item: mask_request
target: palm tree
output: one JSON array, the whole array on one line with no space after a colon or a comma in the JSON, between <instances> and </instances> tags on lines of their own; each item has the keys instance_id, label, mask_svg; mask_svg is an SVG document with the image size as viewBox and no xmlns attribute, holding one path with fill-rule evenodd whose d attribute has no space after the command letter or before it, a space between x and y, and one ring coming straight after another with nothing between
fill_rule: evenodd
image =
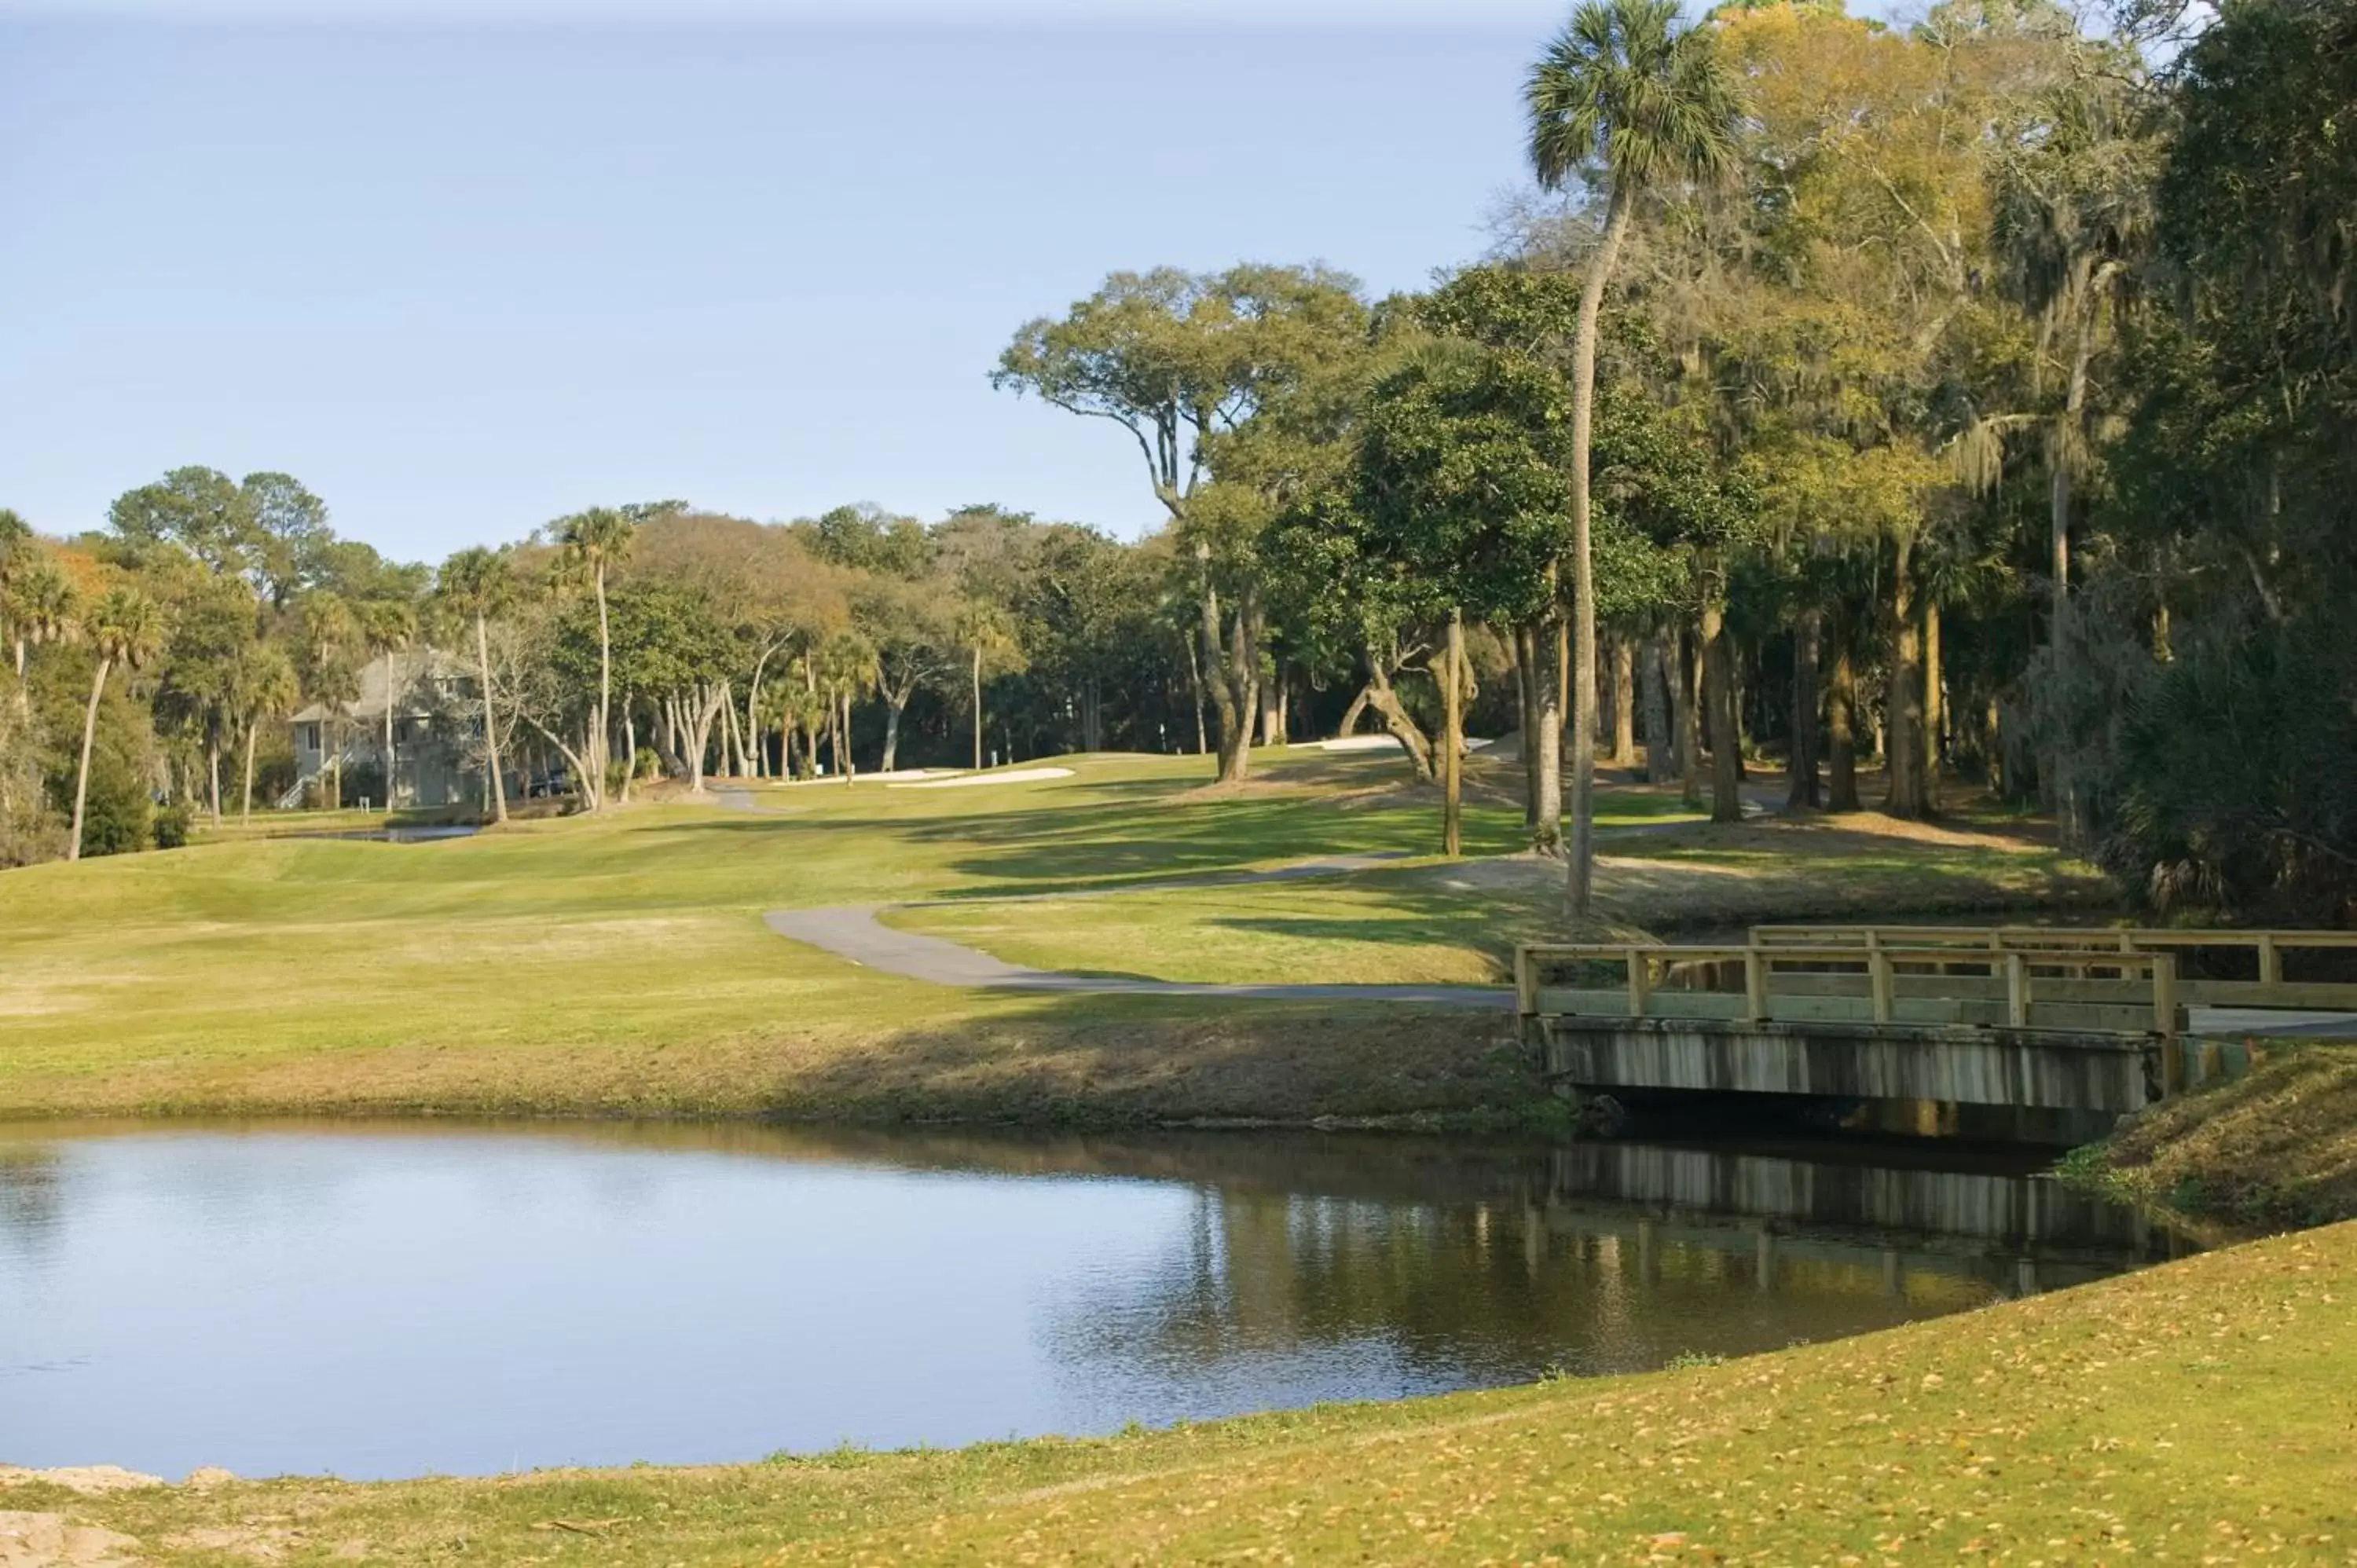
<instances>
[{"instance_id":1,"label":"palm tree","mask_svg":"<svg viewBox=\"0 0 2357 1568\"><path fill-rule=\"evenodd\" d=\"M19 681L24 680L28 648L62 640L73 631L78 594L71 579L48 554L21 550L12 553L5 582L0 582L0 618L5 620L14 642L15 667Z\"/></svg>"},{"instance_id":2,"label":"palm tree","mask_svg":"<svg viewBox=\"0 0 2357 1568\"><path fill-rule=\"evenodd\" d=\"M1595 669L1595 591L1589 534L1589 460L1598 324L1602 298L1637 201L1666 182L1719 177L1734 164L1742 108L1736 85L1718 61L1709 32L1680 26L1677 0L1586 0L1530 73L1525 91L1531 164L1543 187L1557 190L1576 176L1601 175L1607 199L1603 225L1587 262L1573 346L1570 550L1574 573L1573 791L1567 897L1575 918L1587 914L1592 884Z\"/></svg>"},{"instance_id":3,"label":"palm tree","mask_svg":"<svg viewBox=\"0 0 2357 1568\"><path fill-rule=\"evenodd\" d=\"M958 617L958 638L970 650L974 767L977 771L984 767L985 716L982 697L982 673L985 658L1003 652L1011 643L1003 615L996 606L976 601L969 603Z\"/></svg>"},{"instance_id":4,"label":"palm tree","mask_svg":"<svg viewBox=\"0 0 2357 1568\"><path fill-rule=\"evenodd\" d=\"M334 593L316 592L305 598L301 618L308 667L307 677L313 695L328 714L323 750L332 760L332 782L328 809L341 809L341 748L340 724L344 707L357 694L356 684L346 660L361 637L359 622L349 605Z\"/></svg>"},{"instance_id":5,"label":"palm tree","mask_svg":"<svg viewBox=\"0 0 2357 1568\"><path fill-rule=\"evenodd\" d=\"M103 596L93 608L84 626L97 656L81 749L68 859L79 860L81 849L90 764L99 706L110 674L117 663L136 670L154 660L162 650L165 631L163 613L152 598L134 588L115 588Z\"/></svg>"},{"instance_id":6,"label":"palm tree","mask_svg":"<svg viewBox=\"0 0 2357 1568\"><path fill-rule=\"evenodd\" d=\"M505 823L508 814L495 721L488 640L489 619L503 612L513 599L514 583L511 560L506 554L479 546L465 549L449 557L438 573L436 594L453 613L473 619L478 648L479 690L483 709L488 782L495 822Z\"/></svg>"},{"instance_id":7,"label":"palm tree","mask_svg":"<svg viewBox=\"0 0 2357 1568\"><path fill-rule=\"evenodd\" d=\"M250 642L240 649L231 675L230 693L233 709L244 730L241 822L250 822L253 800L257 732L263 721L290 714L301 701L301 687L295 667L285 650L275 643Z\"/></svg>"},{"instance_id":8,"label":"palm tree","mask_svg":"<svg viewBox=\"0 0 2357 1568\"><path fill-rule=\"evenodd\" d=\"M851 708L854 701L873 690L878 675L878 660L873 645L856 632L845 632L830 637L820 651L816 672L827 692L829 725L835 729L835 751L838 768L847 785L856 773L850 750Z\"/></svg>"},{"instance_id":9,"label":"palm tree","mask_svg":"<svg viewBox=\"0 0 2357 1568\"><path fill-rule=\"evenodd\" d=\"M637 527L630 515L610 508L594 508L560 521L555 527L566 563L593 584L598 612L600 641L600 690L588 761L597 779L597 789L584 791L595 809L601 805L608 754L611 679L610 635L608 608L607 587L609 568L627 555Z\"/></svg>"},{"instance_id":10,"label":"palm tree","mask_svg":"<svg viewBox=\"0 0 2357 1568\"><path fill-rule=\"evenodd\" d=\"M383 739L384 809L388 815L393 811L396 791L395 714L402 694L398 657L415 641L419 630L414 606L395 600L372 602L363 607L359 617L368 647L385 660L385 705Z\"/></svg>"}]
</instances>

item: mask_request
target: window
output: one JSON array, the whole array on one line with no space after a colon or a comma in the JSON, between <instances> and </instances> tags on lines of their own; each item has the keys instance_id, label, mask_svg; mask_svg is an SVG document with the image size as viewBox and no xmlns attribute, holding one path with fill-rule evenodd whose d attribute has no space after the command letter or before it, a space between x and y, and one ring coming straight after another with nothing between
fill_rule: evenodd
<instances>
[{"instance_id":1,"label":"window","mask_svg":"<svg viewBox=\"0 0 2357 1568\"><path fill-rule=\"evenodd\" d=\"M320 747L319 725L316 724L307 724L303 726L302 744L306 749L317 753Z\"/></svg>"}]
</instances>

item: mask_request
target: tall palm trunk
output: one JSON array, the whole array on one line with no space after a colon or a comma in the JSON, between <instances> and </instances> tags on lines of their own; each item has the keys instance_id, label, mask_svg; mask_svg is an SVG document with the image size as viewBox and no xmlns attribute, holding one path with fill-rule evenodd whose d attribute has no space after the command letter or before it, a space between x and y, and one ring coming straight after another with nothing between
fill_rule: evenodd
<instances>
[{"instance_id":1,"label":"tall palm trunk","mask_svg":"<svg viewBox=\"0 0 2357 1568\"><path fill-rule=\"evenodd\" d=\"M619 803L629 804L635 779L638 751L635 720L635 705L631 695L626 693L623 713L623 723L625 740L625 766L619 790Z\"/></svg>"},{"instance_id":2,"label":"tall palm trunk","mask_svg":"<svg viewBox=\"0 0 2357 1568\"><path fill-rule=\"evenodd\" d=\"M215 829L219 829L222 822L221 778L221 739L217 725L209 723L207 736L209 779L209 804L210 820Z\"/></svg>"},{"instance_id":3,"label":"tall palm trunk","mask_svg":"<svg viewBox=\"0 0 2357 1568\"><path fill-rule=\"evenodd\" d=\"M495 823L505 823L508 819L508 809L495 725L493 698L488 649L487 619L482 614L475 617L479 658L479 675L483 706L488 787Z\"/></svg>"},{"instance_id":4,"label":"tall palm trunk","mask_svg":"<svg viewBox=\"0 0 2357 1568\"><path fill-rule=\"evenodd\" d=\"M1596 701L1595 586L1590 539L1589 462L1593 418L1596 347L1602 295L1630 221L1629 193L1616 186L1611 194L1602 238L1590 260L1581 297L1574 346L1574 380L1571 442L1573 596L1573 687L1571 834L1566 897L1574 918L1587 917L1592 902L1594 826L1595 704Z\"/></svg>"},{"instance_id":5,"label":"tall palm trunk","mask_svg":"<svg viewBox=\"0 0 2357 1568\"><path fill-rule=\"evenodd\" d=\"M253 789L257 722L250 718L246 725L243 751L242 787L241 815L242 824L250 824Z\"/></svg>"},{"instance_id":6,"label":"tall palm trunk","mask_svg":"<svg viewBox=\"0 0 2357 1568\"><path fill-rule=\"evenodd\" d=\"M75 800L68 856L70 862L81 857L86 807L87 786L98 710L111 669L112 660L102 657L97 663L86 713L78 768Z\"/></svg>"},{"instance_id":7,"label":"tall palm trunk","mask_svg":"<svg viewBox=\"0 0 2357 1568\"><path fill-rule=\"evenodd\" d=\"M601 557L595 569L594 576L600 636L600 688L595 736L588 745L588 760L596 772L595 789L588 800L591 810L602 809L610 726L610 636L607 594L606 564Z\"/></svg>"},{"instance_id":8,"label":"tall palm trunk","mask_svg":"<svg viewBox=\"0 0 2357 1568\"><path fill-rule=\"evenodd\" d=\"M978 772L983 767L985 717L982 702L981 665L982 652L978 640L972 650L971 671L971 694L973 716L973 767Z\"/></svg>"},{"instance_id":9,"label":"tall palm trunk","mask_svg":"<svg viewBox=\"0 0 2357 1568\"><path fill-rule=\"evenodd\" d=\"M383 811L388 816L393 812L396 789L395 720L394 715L395 695L398 689L397 673L397 655L389 648L386 652L386 685L383 743Z\"/></svg>"},{"instance_id":10,"label":"tall palm trunk","mask_svg":"<svg viewBox=\"0 0 2357 1568\"><path fill-rule=\"evenodd\" d=\"M1443 677L1444 723L1441 766L1444 787L1444 854L1453 859L1461 854L1461 836L1463 736L1464 642L1461 609L1452 607L1448 620Z\"/></svg>"}]
</instances>

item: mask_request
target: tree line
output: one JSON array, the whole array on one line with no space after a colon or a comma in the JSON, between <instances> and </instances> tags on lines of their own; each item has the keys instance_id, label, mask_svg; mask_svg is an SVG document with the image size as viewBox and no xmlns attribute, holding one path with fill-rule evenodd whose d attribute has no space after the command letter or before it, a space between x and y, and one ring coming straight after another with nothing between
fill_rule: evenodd
<instances>
[{"instance_id":1,"label":"tree line","mask_svg":"<svg viewBox=\"0 0 2357 1568\"><path fill-rule=\"evenodd\" d=\"M2346 920L2357 888L2357 644L2333 623L2357 582L2348 470L2356 458L2357 151L2345 132L2357 74L2357 10L2345 0L2245 0L2208 12L2139 8L2098 38L2045 0L1950 0L1908 27L1846 16L1836 4L1730 5L1687 27L1671 0L1594 0L1534 60L1524 88L1531 172L1548 199L1514 214L1498 254L1415 295L1367 300L1349 278L1316 268L1119 274L1064 315L1024 328L1000 360L1000 384L1127 432L1195 588L1227 779L1242 779L1269 669L1356 667L1421 772L1461 752L1389 699L1412 668L1445 727L1475 684L1459 652L1476 628L1512 681L1534 845L1566 856L1572 909L1587 908L1596 750L1634 760L1734 819L1748 751L1782 757L1793 808L1861 809L1861 768L1878 761L1882 811L1926 818L1960 775L2054 810L2065 838L2154 902Z\"/></svg>"},{"instance_id":2,"label":"tree line","mask_svg":"<svg viewBox=\"0 0 2357 1568\"><path fill-rule=\"evenodd\" d=\"M0 852L21 859L85 843L92 800L144 793L217 814L274 766L269 724L301 700L335 714L361 660L410 655L480 771L489 815L510 785L556 779L593 810L654 776L814 774L1108 747L1215 752L1222 780L1247 779L1255 743L1370 722L1398 738L1404 771L1436 787L1452 849L1467 727L1518 732L1532 845L1566 860L1570 904L1585 909L1599 754L1737 816L1749 758L1783 761L1792 807L1932 816L1959 778L2053 810L2066 839L2154 901L2345 920L2357 887L2357 646L2334 621L2357 583L2350 513L2357 451L2357 145L2347 133L2357 8L2347 0L2237 0L2212 12L2142 6L2094 37L2046 0L1950 0L1907 27L1846 16L1836 4L1727 5L1690 27L1667 0L1590 0L1534 60L1523 93L1536 197L1506 219L1495 254L1417 293L1378 299L1324 266L1116 273L1085 300L1018 328L992 373L1000 388L1096 421L1135 450L1162 527L1135 543L986 506L925 521L857 506L782 525L712 516L673 500L591 509L427 571L334 537L318 500L288 477L181 469L118 500L104 534L66 542L0 522L0 628L16 655L0 734Z\"/></svg>"},{"instance_id":3,"label":"tree line","mask_svg":"<svg viewBox=\"0 0 2357 1568\"><path fill-rule=\"evenodd\" d=\"M0 715L0 863L129 850L184 839L192 817L245 817L295 792L290 717L318 713L326 736L311 804L397 806L385 769L413 730L428 730L479 778L481 814L504 821L517 789L560 793L592 811L630 798L635 784L668 778L701 792L708 776L845 778L914 763L963 765L1081 749L1199 750L1205 733L1183 605L1171 595L1161 543L1122 544L1093 530L978 504L929 522L861 503L780 524L709 514L678 499L596 507L550 521L515 545L462 549L436 568L393 563L331 531L325 503L295 479L184 467L118 499L103 532L54 540L0 512L0 631L13 650ZM371 663L394 694L365 730L350 712Z\"/></svg>"}]
</instances>

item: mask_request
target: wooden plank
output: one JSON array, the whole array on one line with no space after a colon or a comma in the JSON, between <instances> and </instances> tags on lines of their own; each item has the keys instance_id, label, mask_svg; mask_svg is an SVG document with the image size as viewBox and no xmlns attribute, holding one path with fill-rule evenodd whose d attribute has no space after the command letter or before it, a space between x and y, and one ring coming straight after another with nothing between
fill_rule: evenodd
<instances>
[{"instance_id":1,"label":"wooden plank","mask_svg":"<svg viewBox=\"0 0 2357 1568\"><path fill-rule=\"evenodd\" d=\"M2257 982L2188 979L2179 981L2180 999L2197 1005L2266 1007L2320 1011L2357 1011L2357 983L2296 983L2270 985Z\"/></svg>"}]
</instances>

